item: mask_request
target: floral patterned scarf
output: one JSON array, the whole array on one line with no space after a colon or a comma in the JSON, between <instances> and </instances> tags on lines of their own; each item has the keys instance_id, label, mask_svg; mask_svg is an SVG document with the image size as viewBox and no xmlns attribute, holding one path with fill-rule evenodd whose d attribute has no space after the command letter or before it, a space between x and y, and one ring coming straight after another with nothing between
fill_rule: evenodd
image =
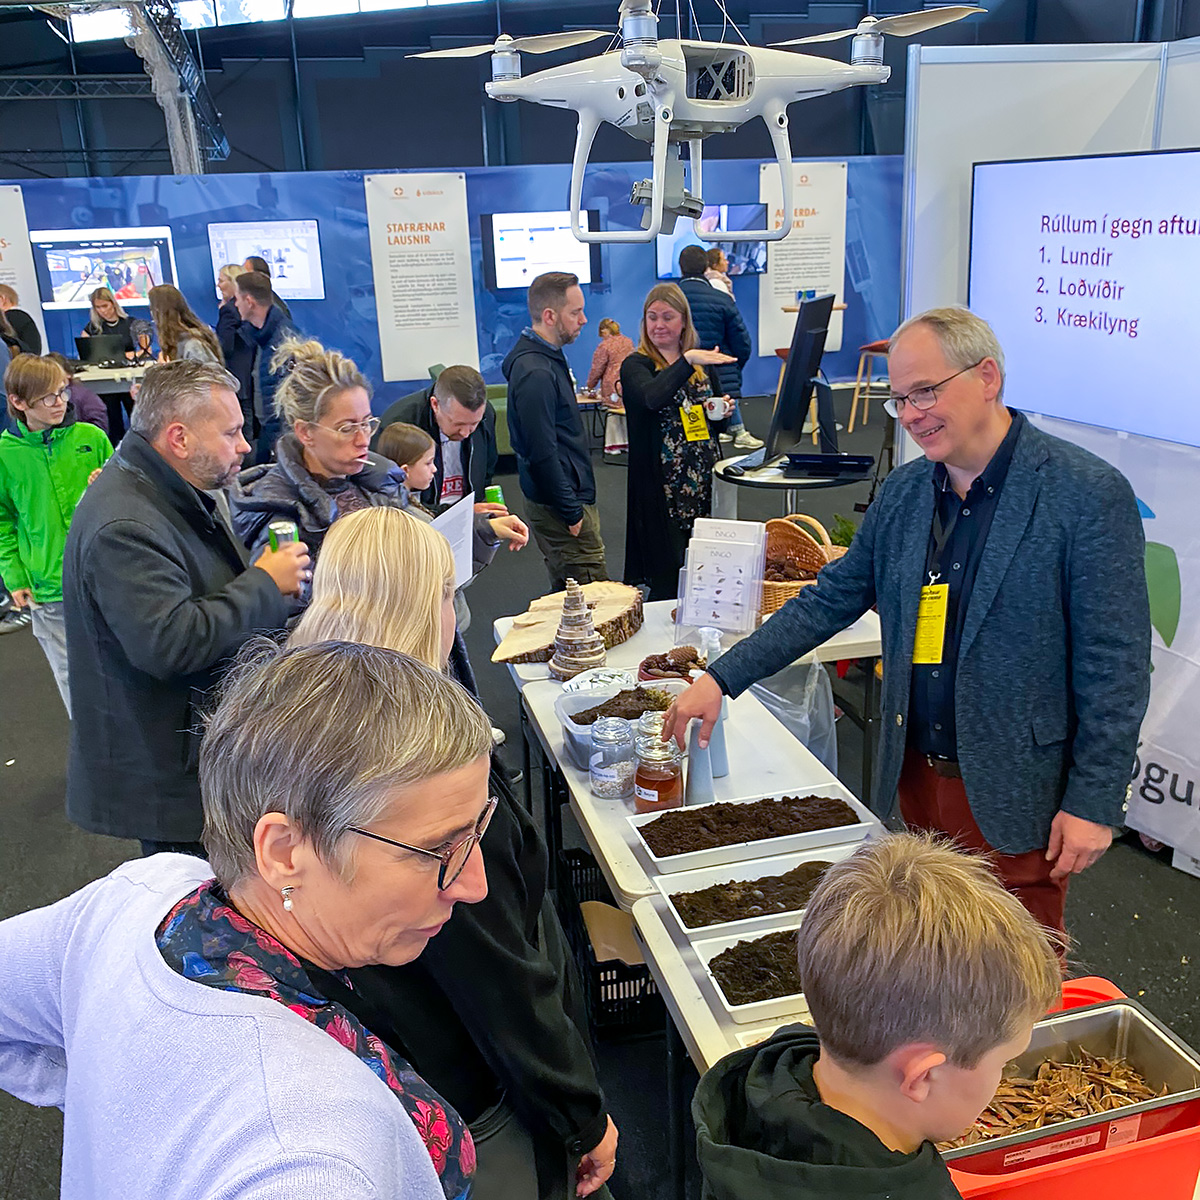
<instances>
[{"instance_id":1,"label":"floral patterned scarf","mask_svg":"<svg viewBox=\"0 0 1200 1200\"><path fill-rule=\"evenodd\" d=\"M214 879L177 902L157 929L156 944L168 966L187 979L220 989L264 996L280 1003L330 1035L364 1063L389 1087L413 1122L430 1155L447 1200L468 1200L477 1157L471 1134L457 1113L400 1057L368 1030L341 1005L324 1000L313 988L298 959L279 942L238 914Z\"/></svg>"}]
</instances>

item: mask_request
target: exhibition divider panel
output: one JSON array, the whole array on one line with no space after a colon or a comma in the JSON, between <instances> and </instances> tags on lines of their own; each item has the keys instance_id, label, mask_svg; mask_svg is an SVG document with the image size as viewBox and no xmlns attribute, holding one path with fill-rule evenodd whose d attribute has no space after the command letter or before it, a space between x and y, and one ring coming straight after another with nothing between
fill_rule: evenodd
<instances>
[{"instance_id":1,"label":"exhibition divider panel","mask_svg":"<svg viewBox=\"0 0 1200 1200\"><path fill-rule=\"evenodd\" d=\"M977 207L974 245L984 250L990 238L1056 259L1044 271L1014 252L1009 296L995 277L981 287L982 263L974 262L975 300L985 318L1011 323L1010 307L1027 303L1031 328L1010 339L1024 360L1008 367L1026 382L1018 405L1037 415L1039 366L1060 374L1061 357L1077 355L1080 402L1071 421L1034 415L1046 431L1082 445L1119 468L1132 483L1144 519L1153 633L1152 694L1132 779L1127 823L1177 848L1176 865L1200 873L1200 753L1194 734L1200 708L1200 544L1193 513L1195 489L1200 486L1200 451L1183 415L1200 407L1200 386L1185 348L1146 360L1146 341L1172 327L1186 298L1181 288L1200 271L1200 222L1193 188L1175 188L1175 194L1145 194L1136 185L1148 162L1110 158L1103 195L1078 185L1067 211L1049 202L1045 213L1014 211L986 226ZM911 47L905 165L903 314L967 301L972 227L972 180L991 170L975 163L1131 153L1200 145L1200 40L1179 43L1095 46ZM1103 383L1085 383L1088 351L1101 352L1119 357ZM1043 406L1062 415L1061 380ZM1053 302L1039 320L1039 286ZM1037 218L1044 240L1022 224ZM1138 436L1156 420L1160 437ZM1053 181L1042 183L1047 200L1055 194ZM1067 161L1063 172L1090 169ZM919 453L905 438L904 457ZM1059 329L1062 308L1070 330ZM1081 423L1087 416L1110 427Z\"/></svg>"},{"instance_id":2,"label":"exhibition divider panel","mask_svg":"<svg viewBox=\"0 0 1200 1200\"><path fill-rule=\"evenodd\" d=\"M56 306L44 311L50 347L68 352L87 318L86 295L102 283L127 299L133 316L145 316L144 293L153 282L175 282L201 317L214 321L218 302L213 282L216 268L265 250L276 266L275 285L301 330L351 354L378 387L376 406L428 382L420 376L383 382L363 176L386 174L382 172L329 172L20 180L30 230L45 235L33 244L43 299ZM826 357L826 369L833 378L854 378L859 344L888 334L899 310L900 258L895 231L900 225L902 164L899 157L860 157L847 160L844 350ZM528 321L523 288L490 285L484 268L483 225L497 214L546 214L567 208L571 168L565 163L467 169L465 173L478 359L488 383L502 382L500 363ZM598 277L586 287L589 320L612 316L636 339L643 298L659 277L655 244L601 246ZM593 165L586 176L583 202L603 229L640 226L641 211L628 203L632 184L644 171L640 162ZM760 161L713 161L705 175L706 199L718 206L758 206ZM778 369L773 346L758 347L745 372L744 393L773 393ZM751 331L756 330L760 276L748 272L734 277L735 297ZM585 378L596 341L593 328L566 352L577 378ZM21 297L36 308L36 297Z\"/></svg>"}]
</instances>

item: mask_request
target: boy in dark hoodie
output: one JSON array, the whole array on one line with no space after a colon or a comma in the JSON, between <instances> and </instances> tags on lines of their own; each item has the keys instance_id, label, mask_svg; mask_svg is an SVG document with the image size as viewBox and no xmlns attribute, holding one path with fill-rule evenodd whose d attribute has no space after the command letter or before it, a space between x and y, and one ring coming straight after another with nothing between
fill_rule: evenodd
<instances>
[{"instance_id":1,"label":"boy in dark hoodie","mask_svg":"<svg viewBox=\"0 0 1200 1200\"><path fill-rule=\"evenodd\" d=\"M963 1133L993 1097L1004 1065L1027 1047L1033 1025L1061 995L1061 968L1045 932L997 880L985 862L923 835L896 834L868 844L829 870L811 899L798 935L799 972L815 1030L798 1024L780 1029L766 1043L730 1054L703 1076L693 1099L704 1200L846 1200L948 1200L960 1196L934 1143Z\"/></svg>"}]
</instances>

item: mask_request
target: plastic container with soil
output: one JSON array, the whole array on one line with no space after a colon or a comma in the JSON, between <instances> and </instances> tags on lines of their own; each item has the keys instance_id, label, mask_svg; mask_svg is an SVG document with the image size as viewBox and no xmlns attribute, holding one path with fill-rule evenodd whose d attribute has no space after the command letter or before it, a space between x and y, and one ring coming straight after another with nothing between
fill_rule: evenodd
<instances>
[{"instance_id":1,"label":"plastic container with soil","mask_svg":"<svg viewBox=\"0 0 1200 1200\"><path fill-rule=\"evenodd\" d=\"M593 1033L597 1036L615 1039L662 1033L666 1008L646 964L630 965L618 960L597 962L580 909L581 902L591 900L615 904L597 862L586 850L567 849L561 853L557 902L560 917L583 981Z\"/></svg>"}]
</instances>

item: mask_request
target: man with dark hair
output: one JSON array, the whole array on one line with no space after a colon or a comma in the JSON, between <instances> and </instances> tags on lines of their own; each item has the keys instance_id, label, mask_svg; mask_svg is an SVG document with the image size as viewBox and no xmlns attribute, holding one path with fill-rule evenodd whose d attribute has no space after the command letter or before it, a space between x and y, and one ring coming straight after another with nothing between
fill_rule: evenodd
<instances>
[{"instance_id":1,"label":"man with dark hair","mask_svg":"<svg viewBox=\"0 0 1200 1200\"><path fill-rule=\"evenodd\" d=\"M64 605L73 717L67 780L67 816L88 831L141 840L144 855L169 849L202 855L197 725L204 695L216 682L222 665L256 632L282 629L289 612L288 600L310 576L305 545L294 542L264 553L250 567L245 546L232 533L215 495L235 477L245 451L235 377L214 364L181 360L149 367L134 405L130 429L100 476L87 488L74 512L64 557Z\"/></svg>"},{"instance_id":2,"label":"man with dark hair","mask_svg":"<svg viewBox=\"0 0 1200 1200\"><path fill-rule=\"evenodd\" d=\"M760 448L764 443L746 431L737 401L741 397L742 369L753 351L749 332L732 296L714 287L706 277L708 258L706 250L699 245L687 245L680 252L680 287L688 301L699 344L703 348L715 348L734 357L736 362L713 367L720 389L736 402L726 430L726 436L732 436L736 450L750 451Z\"/></svg>"},{"instance_id":3,"label":"man with dark hair","mask_svg":"<svg viewBox=\"0 0 1200 1200\"><path fill-rule=\"evenodd\" d=\"M256 445L251 465L269 462L273 456L275 443L281 432L282 424L274 403L276 389L286 370L273 370L271 364L275 351L282 342L298 332L282 310L272 302L273 294L268 276L259 272L246 272L237 277L235 303L243 322L242 334L254 346L254 360L251 373L252 391L243 414L251 420Z\"/></svg>"},{"instance_id":4,"label":"man with dark hair","mask_svg":"<svg viewBox=\"0 0 1200 1200\"><path fill-rule=\"evenodd\" d=\"M576 275L553 271L535 278L527 293L532 325L526 328L501 367L509 385L507 416L513 448L517 457L520 485L527 502L526 516L545 559L553 591L562 589L568 576L582 583L609 578L596 504L595 479L572 376L562 348L576 339L586 322L583 294Z\"/></svg>"},{"instance_id":5,"label":"man with dark hair","mask_svg":"<svg viewBox=\"0 0 1200 1200\"><path fill-rule=\"evenodd\" d=\"M265 275L269 281L272 277L272 268L266 259L260 256L248 256L243 265L243 271L247 273L256 272ZM272 288L271 296L273 304L281 309L285 317L289 321L293 320L288 306Z\"/></svg>"},{"instance_id":6,"label":"man with dark hair","mask_svg":"<svg viewBox=\"0 0 1200 1200\"><path fill-rule=\"evenodd\" d=\"M494 476L498 456L495 427L496 413L487 399L484 380L478 371L466 364L445 367L431 387L398 399L382 414L380 431L397 421L416 426L430 435L435 441L435 474L431 485L418 495L426 508L452 503L469 493L475 494L477 512L490 510L483 500L484 491Z\"/></svg>"}]
</instances>

